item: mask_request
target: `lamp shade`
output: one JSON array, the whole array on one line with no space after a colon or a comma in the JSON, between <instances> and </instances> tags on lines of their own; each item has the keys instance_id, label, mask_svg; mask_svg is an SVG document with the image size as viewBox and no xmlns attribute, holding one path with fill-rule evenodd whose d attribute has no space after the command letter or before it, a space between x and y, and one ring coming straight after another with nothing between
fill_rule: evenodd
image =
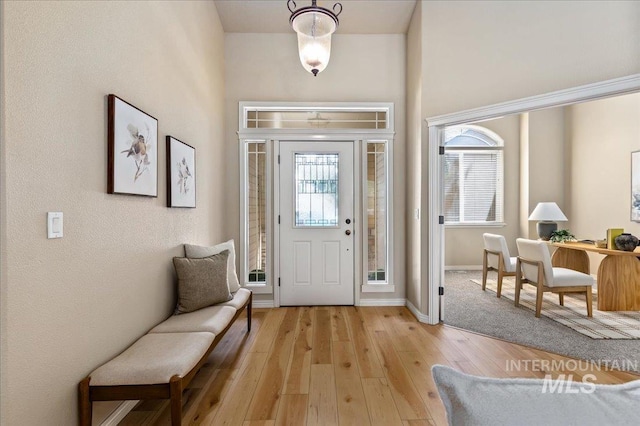
<instances>
[{"instance_id":1,"label":"lamp shade","mask_svg":"<svg viewBox=\"0 0 640 426\"><path fill-rule=\"evenodd\" d=\"M317 6L316 1L313 0L311 6L293 10L292 5L295 9L295 2L289 0L288 6L292 14L290 18L290 24L297 34L299 55L301 63L306 70L315 76L326 68L330 58L331 48L331 36L336 31L339 22L337 16L341 12L342 8L341 4L337 3L333 6L335 10L339 5L339 12L335 13L327 9Z\"/></svg>"},{"instance_id":2,"label":"lamp shade","mask_svg":"<svg viewBox=\"0 0 640 426\"><path fill-rule=\"evenodd\" d=\"M567 217L564 214L555 202L539 202L529 217L529 221L568 221Z\"/></svg>"}]
</instances>

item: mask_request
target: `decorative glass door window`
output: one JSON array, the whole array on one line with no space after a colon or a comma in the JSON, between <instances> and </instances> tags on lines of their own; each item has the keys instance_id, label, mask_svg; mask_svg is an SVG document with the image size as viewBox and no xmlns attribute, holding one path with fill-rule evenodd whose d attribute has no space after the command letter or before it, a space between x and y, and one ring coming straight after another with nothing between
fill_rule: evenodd
<instances>
[{"instance_id":1,"label":"decorative glass door window","mask_svg":"<svg viewBox=\"0 0 640 426\"><path fill-rule=\"evenodd\" d=\"M248 248L247 252L248 268L248 281L252 283L266 282L267 244L267 219L266 196L266 144L262 142L252 142L247 144L247 173L246 180L247 184L248 230Z\"/></svg>"},{"instance_id":2,"label":"decorative glass door window","mask_svg":"<svg viewBox=\"0 0 640 426\"><path fill-rule=\"evenodd\" d=\"M338 168L339 154L331 154L296 153L294 157L295 165L295 218L294 223L296 227L337 227L339 219L338 214Z\"/></svg>"},{"instance_id":3,"label":"decorative glass door window","mask_svg":"<svg viewBox=\"0 0 640 426\"><path fill-rule=\"evenodd\" d=\"M387 205L388 201L387 192L387 166L386 143L382 142L368 142L367 147L367 216L368 282L386 281L387 263Z\"/></svg>"}]
</instances>

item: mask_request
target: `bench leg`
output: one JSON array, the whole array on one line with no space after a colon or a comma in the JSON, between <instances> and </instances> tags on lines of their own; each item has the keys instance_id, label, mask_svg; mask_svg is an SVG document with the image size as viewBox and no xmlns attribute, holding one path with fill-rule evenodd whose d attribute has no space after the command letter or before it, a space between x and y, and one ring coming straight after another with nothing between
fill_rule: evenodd
<instances>
[{"instance_id":1,"label":"bench leg","mask_svg":"<svg viewBox=\"0 0 640 426\"><path fill-rule=\"evenodd\" d=\"M182 418L182 378L178 376L173 376L170 381L170 396L171 418L171 426L181 426Z\"/></svg>"},{"instance_id":2,"label":"bench leg","mask_svg":"<svg viewBox=\"0 0 640 426\"><path fill-rule=\"evenodd\" d=\"M247 306L247 320L248 332L252 331L251 330L252 307L252 294L250 294L249 299Z\"/></svg>"},{"instance_id":3,"label":"bench leg","mask_svg":"<svg viewBox=\"0 0 640 426\"><path fill-rule=\"evenodd\" d=\"M92 403L90 399L90 392L89 387L90 377L88 377L79 382L78 404L79 416L79 422L80 426L91 426L92 420Z\"/></svg>"}]
</instances>

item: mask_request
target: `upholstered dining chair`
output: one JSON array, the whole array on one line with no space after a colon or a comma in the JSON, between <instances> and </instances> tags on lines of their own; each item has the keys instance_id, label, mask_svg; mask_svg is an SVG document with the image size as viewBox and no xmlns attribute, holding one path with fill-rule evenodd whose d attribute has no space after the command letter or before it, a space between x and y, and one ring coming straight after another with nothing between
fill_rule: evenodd
<instances>
[{"instance_id":1,"label":"upholstered dining chair","mask_svg":"<svg viewBox=\"0 0 640 426\"><path fill-rule=\"evenodd\" d=\"M504 236L484 232L483 236L484 244L483 263L482 290L486 290L487 271L497 271L497 297L500 298L501 296L503 277L516 275L516 257L511 257L509 253L508 247Z\"/></svg>"},{"instance_id":2,"label":"upholstered dining chair","mask_svg":"<svg viewBox=\"0 0 640 426\"><path fill-rule=\"evenodd\" d=\"M543 296L543 292L553 292L559 294L560 305L563 305L565 293L581 293L585 294L588 317L592 317L592 287L595 281L590 275L570 269L552 266L548 245L543 241L518 238L516 242L518 248L516 284L515 293L515 306L519 306L520 291L524 283L528 283L537 287L536 300L536 317L540 317Z\"/></svg>"}]
</instances>

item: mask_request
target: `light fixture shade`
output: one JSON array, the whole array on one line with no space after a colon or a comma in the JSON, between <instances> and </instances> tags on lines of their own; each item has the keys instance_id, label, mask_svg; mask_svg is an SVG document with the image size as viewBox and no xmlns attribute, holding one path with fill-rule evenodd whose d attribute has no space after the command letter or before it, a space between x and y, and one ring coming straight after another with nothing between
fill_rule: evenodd
<instances>
[{"instance_id":1,"label":"light fixture shade","mask_svg":"<svg viewBox=\"0 0 640 426\"><path fill-rule=\"evenodd\" d=\"M529 221L568 221L567 217L564 214L555 202L540 202L533 211L529 217Z\"/></svg>"},{"instance_id":2,"label":"light fixture shade","mask_svg":"<svg viewBox=\"0 0 640 426\"><path fill-rule=\"evenodd\" d=\"M290 0L288 6L292 14L290 18L290 23L292 27L297 33L299 54L300 60L304 68L315 76L326 68L330 58L331 48L331 36L336 30L338 26L338 20L337 15L342 11L342 7L338 2L334 6L335 10L339 5L339 10L337 14L327 9L317 6L315 0L312 1L312 5L295 10L291 9L291 3L295 9L295 2Z\"/></svg>"}]
</instances>

